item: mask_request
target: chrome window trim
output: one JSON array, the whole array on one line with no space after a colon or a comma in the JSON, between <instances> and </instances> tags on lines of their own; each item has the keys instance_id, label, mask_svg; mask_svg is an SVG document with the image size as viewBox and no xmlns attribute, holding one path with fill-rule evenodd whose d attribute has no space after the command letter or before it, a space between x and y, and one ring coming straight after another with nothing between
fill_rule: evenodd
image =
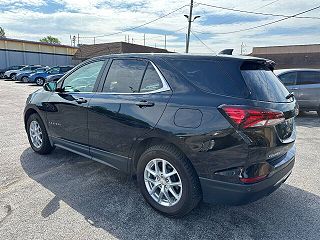
<instances>
[{"instance_id":1,"label":"chrome window trim","mask_svg":"<svg viewBox=\"0 0 320 240\"><path fill-rule=\"evenodd\" d=\"M148 62L152 64L152 65L156 71L158 75L159 76L162 83L162 87L156 90L151 91L147 92L128 93L124 93L110 92L106 92L100 91L102 92L95 92L99 94L114 95L143 95L157 93L163 92L171 90L171 89L168 84L164 77L158 68L152 61L148 60L147 60ZM115 58L114 60L116 60ZM134 60L136 60L135 58Z\"/></svg>"}]
</instances>

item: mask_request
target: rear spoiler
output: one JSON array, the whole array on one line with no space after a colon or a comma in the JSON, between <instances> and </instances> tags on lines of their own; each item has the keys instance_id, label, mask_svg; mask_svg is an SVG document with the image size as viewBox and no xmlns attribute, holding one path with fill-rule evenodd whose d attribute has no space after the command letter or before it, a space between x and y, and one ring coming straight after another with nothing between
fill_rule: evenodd
<instances>
[{"instance_id":1,"label":"rear spoiler","mask_svg":"<svg viewBox=\"0 0 320 240\"><path fill-rule=\"evenodd\" d=\"M258 70L264 68L264 69L267 68L271 70L272 71L274 71L276 65L274 61L267 59L253 59L251 60L245 60L242 64L240 68L242 70Z\"/></svg>"}]
</instances>

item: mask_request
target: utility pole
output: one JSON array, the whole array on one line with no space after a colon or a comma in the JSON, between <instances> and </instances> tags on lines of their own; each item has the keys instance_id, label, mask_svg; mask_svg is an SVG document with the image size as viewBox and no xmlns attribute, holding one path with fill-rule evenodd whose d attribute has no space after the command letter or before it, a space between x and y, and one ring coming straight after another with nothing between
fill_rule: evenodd
<instances>
[{"instance_id":1,"label":"utility pole","mask_svg":"<svg viewBox=\"0 0 320 240\"><path fill-rule=\"evenodd\" d=\"M79 32L78 35L78 47L79 45L79 40L80 36L79 38Z\"/></svg>"},{"instance_id":2,"label":"utility pole","mask_svg":"<svg viewBox=\"0 0 320 240\"><path fill-rule=\"evenodd\" d=\"M244 55L245 53L245 47L246 47L244 43L242 41L241 48L241 55Z\"/></svg>"},{"instance_id":3,"label":"utility pole","mask_svg":"<svg viewBox=\"0 0 320 240\"><path fill-rule=\"evenodd\" d=\"M189 51L189 49L190 36L191 28L192 18L193 4L193 0L191 0L190 7L190 12L188 18L188 31L187 36L186 49L186 53L190 52Z\"/></svg>"},{"instance_id":4,"label":"utility pole","mask_svg":"<svg viewBox=\"0 0 320 240\"><path fill-rule=\"evenodd\" d=\"M125 42L127 42L127 35L125 35Z\"/></svg>"},{"instance_id":5,"label":"utility pole","mask_svg":"<svg viewBox=\"0 0 320 240\"><path fill-rule=\"evenodd\" d=\"M166 35L164 35L165 37L165 49L167 49L166 44Z\"/></svg>"},{"instance_id":6,"label":"utility pole","mask_svg":"<svg viewBox=\"0 0 320 240\"><path fill-rule=\"evenodd\" d=\"M132 37L132 45L134 41Z\"/></svg>"},{"instance_id":7,"label":"utility pole","mask_svg":"<svg viewBox=\"0 0 320 240\"><path fill-rule=\"evenodd\" d=\"M144 45L145 47L145 42L146 38L145 37L145 33L144 36Z\"/></svg>"},{"instance_id":8,"label":"utility pole","mask_svg":"<svg viewBox=\"0 0 320 240\"><path fill-rule=\"evenodd\" d=\"M95 41L96 37L93 37L94 43L95 46Z\"/></svg>"}]
</instances>

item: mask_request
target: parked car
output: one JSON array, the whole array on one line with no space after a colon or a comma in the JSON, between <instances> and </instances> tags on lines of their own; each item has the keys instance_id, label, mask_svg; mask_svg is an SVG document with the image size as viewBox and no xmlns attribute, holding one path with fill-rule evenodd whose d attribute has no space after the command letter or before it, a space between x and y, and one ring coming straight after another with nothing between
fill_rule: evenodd
<instances>
[{"instance_id":1,"label":"parked car","mask_svg":"<svg viewBox=\"0 0 320 240\"><path fill-rule=\"evenodd\" d=\"M293 92L297 101L299 105L300 111L317 111L319 118L320 116L320 69L283 69L281 70L275 70L275 73L280 79L290 92Z\"/></svg>"},{"instance_id":2,"label":"parked car","mask_svg":"<svg viewBox=\"0 0 320 240\"><path fill-rule=\"evenodd\" d=\"M10 77L5 76L5 72L13 70L19 70L24 67L26 66L24 65L17 65L15 66L11 66L7 68L3 69L0 70L0 77L1 79L8 78ZM9 74L8 76L10 76Z\"/></svg>"},{"instance_id":3,"label":"parked car","mask_svg":"<svg viewBox=\"0 0 320 240\"><path fill-rule=\"evenodd\" d=\"M42 73L48 70L49 69L51 69L47 66L45 67L41 66L43 67L38 67L34 70L20 72L16 74L15 79L17 81L21 81L26 83L28 82L28 78L31 74L38 73Z\"/></svg>"},{"instance_id":4,"label":"parked car","mask_svg":"<svg viewBox=\"0 0 320 240\"><path fill-rule=\"evenodd\" d=\"M51 68L47 71L42 73L37 73L31 74L28 78L28 82L33 82L40 86L42 86L45 82L45 78L50 75L60 74L61 73L65 73L72 69L74 67L72 66L56 66Z\"/></svg>"},{"instance_id":5,"label":"parked car","mask_svg":"<svg viewBox=\"0 0 320 240\"><path fill-rule=\"evenodd\" d=\"M39 68L43 67L45 66L39 65L31 65L26 67L25 67L19 70L15 73L16 74L12 76L12 80L18 80L17 77L17 75L29 73Z\"/></svg>"},{"instance_id":6,"label":"parked car","mask_svg":"<svg viewBox=\"0 0 320 240\"><path fill-rule=\"evenodd\" d=\"M21 72L34 70L34 69L39 67L39 65L30 65L26 66L20 69L16 70L10 70L5 72L4 75L5 78L9 78L13 80L15 80L15 78L16 74Z\"/></svg>"},{"instance_id":7,"label":"parked car","mask_svg":"<svg viewBox=\"0 0 320 240\"><path fill-rule=\"evenodd\" d=\"M45 78L45 82L57 82L61 77L65 75L65 73L62 73L58 74L50 75Z\"/></svg>"},{"instance_id":8,"label":"parked car","mask_svg":"<svg viewBox=\"0 0 320 240\"><path fill-rule=\"evenodd\" d=\"M81 63L58 81L46 83L43 89L35 92L28 97L24 114L25 127L32 149L39 154L48 154L56 147L60 147L136 176L138 185L146 201L155 209L168 216L180 217L192 210L200 201L229 204L241 204L256 200L271 193L285 181L291 173L295 159L295 145L296 133L294 119L296 112L296 101L270 69L269 61L263 59L250 57L159 54L121 54L94 58Z\"/></svg>"}]
</instances>

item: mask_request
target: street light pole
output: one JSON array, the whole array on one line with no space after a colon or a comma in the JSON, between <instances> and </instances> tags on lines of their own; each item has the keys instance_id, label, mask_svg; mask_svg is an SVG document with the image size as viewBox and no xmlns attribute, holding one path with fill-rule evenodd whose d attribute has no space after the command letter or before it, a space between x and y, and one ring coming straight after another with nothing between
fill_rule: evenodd
<instances>
[{"instance_id":1,"label":"street light pole","mask_svg":"<svg viewBox=\"0 0 320 240\"><path fill-rule=\"evenodd\" d=\"M191 0L190 7L190 12L188 18L188 31L187 35L186 48L186 53L190 52L189 51L189 49L190 36L191 28L192 18L193 4L193 0Z\"/></svg>"}]
</instances>

